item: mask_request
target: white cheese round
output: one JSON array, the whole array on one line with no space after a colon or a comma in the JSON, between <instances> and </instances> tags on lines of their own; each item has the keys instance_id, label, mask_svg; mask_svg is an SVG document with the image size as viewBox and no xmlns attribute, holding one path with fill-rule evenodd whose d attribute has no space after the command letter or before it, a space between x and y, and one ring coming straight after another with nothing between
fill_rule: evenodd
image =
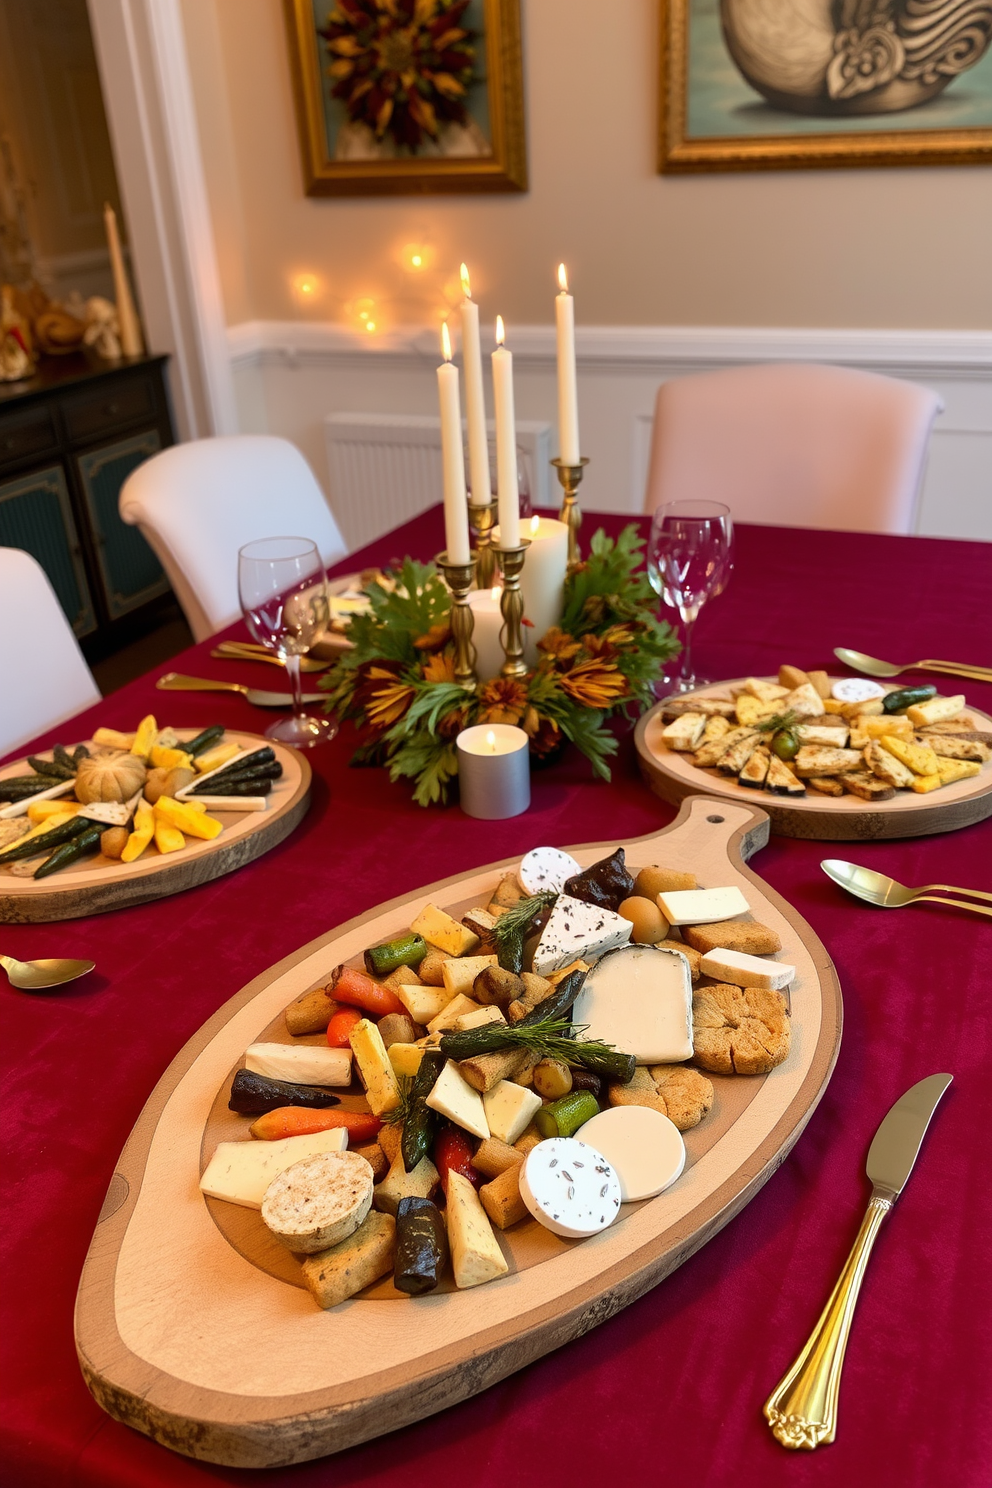
<instances>
[{"instance_id":1,"label":"white cheese round","mask_svg":"<svg viewBox=\"0 0 992 1488\"><path fill-rule=\"evenodd\" d=\"M517 870L518 881L525 894L532 895L545 891L562 893L566 880L582 871L580 865L570 854L553 847L539 847L527 852Z\"/></svg>"},{"instance_id":2,"label":"white cheese round","mask_svg":"<svg viewBox=\"0 0 992 1488\"><path fill-rule=\"evenodd\" d=\"M846 703L860 702L884 696L888 690L877 682L864 678L853 677L836 680L832 685L832 694L833 698Z\"/></svg>"},{"instance_id":3,"label":"white cheese round","mask_svg":"<svg viewBox=\"0 0 992 1488\"><path fill-rule=\"evenodd\" d=\"M655 1197L676 1181L683 1171L686 1155L682 1135L672 1121L658 1111L645 1107L625 1106L612 1108L592 1118L578 1130L577 1139L589 1144L602 1153L618 1175L623 1203Z\"/></svg>"},{"instance_id":4,"label":"white cheese round","mask_svg":"<svg viewBox=\"0 0 992 1488\"><path fill-rule=\"evenodd\" d=\"M545 1139L532 1149L523 1163L519 1179L521 1196L532 1216L552 1232L567 1238L586 1238L608 1227L617 1216L622 1201L620 1181L615 1170L599 1151L576 1138Z\"/></svg>"}]
</instances>

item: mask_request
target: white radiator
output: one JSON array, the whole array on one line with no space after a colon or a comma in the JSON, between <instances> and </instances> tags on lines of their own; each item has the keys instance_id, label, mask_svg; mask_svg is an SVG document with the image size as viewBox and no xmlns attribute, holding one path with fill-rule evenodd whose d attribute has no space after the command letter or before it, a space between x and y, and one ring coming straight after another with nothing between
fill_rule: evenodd
<instances>
[{"instance_id":1,"label":"white radiator","mask_svg":"<svg viewBox=\"0 0 992 1488\"><path fill-rule=\"evenodd\" d=\"M328 461L330 502L351 551L360 548L443 499L440 422L437 416L374 414L331 414L323 418ZM517 420L517 440L530 471L532 505L549 505L550 424L546 422Z\"/></svg>"}]
</instances>

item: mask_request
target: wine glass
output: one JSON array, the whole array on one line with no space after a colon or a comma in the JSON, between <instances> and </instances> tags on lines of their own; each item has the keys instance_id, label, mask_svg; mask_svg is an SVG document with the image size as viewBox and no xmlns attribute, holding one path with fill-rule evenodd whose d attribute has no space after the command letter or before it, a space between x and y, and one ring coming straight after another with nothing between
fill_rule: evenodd
<instances>
[{"instance_id":1,"label":"wine glass","mask_svg":"<svg viewBox=\"0 0 992 1488\"><path fill-rule=\"evenodd\" d=\"M691 651L692 631L702 605L725 589L733 569L733 531L731 515L728 507L712 501L688 500L665 504L658 508L653 516L647 554L648 575L652 586L666 604L678 610L683 623L684 635L680 675L675 682L676 692L687 692L705 684L705 680L693 674Z\"/></svg>"},{"instance_id":2,"label":"wine glass","mask_svg":"<svg viewBox=\"0 0 992 1488\"><path fill-rule=\"evenodd\" d=\"M310 539L295 537L273 537L252 542L239 549L238 562L239 597L246 624L254 639L279 657L286 669L292 687L293 717L279 719L266 730L266 737L301 749L331 740L339 730L336 721L303 713L300 659L328 623L329 612L324 565L316 545Z\"/></svg>"}]
</instances>

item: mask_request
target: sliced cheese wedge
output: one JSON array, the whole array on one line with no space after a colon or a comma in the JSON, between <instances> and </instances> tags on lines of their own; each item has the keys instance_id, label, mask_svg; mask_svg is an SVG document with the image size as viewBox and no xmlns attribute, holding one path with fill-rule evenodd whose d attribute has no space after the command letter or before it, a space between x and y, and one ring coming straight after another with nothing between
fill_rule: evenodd
<instances>
[{"instance_id":1,"label":"sliced cheese wedge","mask_svg":"<svg viewBox=\"0 0 992 1488\"><path fill-rule=\"evenodd\" d=\"M350 1084L352 1053L350 1049L295 1044L259 1043L248 1047L245 1058L245 1066L248 1070L273 1080L302 1084L329 1086L345 1086Z\"/></svg>"},{"instance_id":2,"label":"sliced cheese wedge","mask_svg":"<svg viewBox=\"0 0 992 1488\"><path fill-rule=\"evenodd\" d=\"M747 913L749 909L748 901L738 887L731 887L663 892L657 896L660 909L670 925L697 924L717 922Z\"/></svg>"},{"instance_id":3,"label":"sliced cheese wedge","mask_svg":"<svg viewBox=\"0 0 992 1488\"><path fill-rule=\"evenodd\" d=\"M764 958L733 950L718 948L703 955L700 965L701 974L722 982L738 986L781 991L792 983L795 977L795 967L786 963L770 961Z\"/></svg>"},{"instance_id":4,"label":"sliced cheese wedge","mask_svg":"<svg viewBox=\"0 0 992 1488\"><path fill-rule=\"evenodd\" d=\"M632 1054L640 1064L680 1062L693 1054L691 974L686 956L652 946L630 945L608 952L588 974L576 1000L573 1014L576 1024L587 1025L585 1037L610 1044L623 1053Z\"/></svg>"},{"instance_id":5,"label":"sliced cheese wedge","mask_svg":"<svg viewBox=\"0 0 992 1488\"><path fill-rule=\"evenodd\" d=\"M268 1187L275 1177L300 1160L320 1153L342 1151L347 1147L347 1129L334 1128L323 1132L287 1138L275 1141L220 1142L200 1180L200 1190L208 1196L258 1210Z\"/></svg>"}]
</instances>

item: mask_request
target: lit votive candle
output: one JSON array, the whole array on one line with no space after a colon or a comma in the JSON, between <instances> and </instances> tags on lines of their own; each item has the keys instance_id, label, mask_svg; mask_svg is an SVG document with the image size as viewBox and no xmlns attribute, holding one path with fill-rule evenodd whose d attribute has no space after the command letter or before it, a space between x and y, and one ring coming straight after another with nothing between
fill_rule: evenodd
<instances>
[{"instance_id":1,"label":"lit votive candle","mask_svg":"<svg viewBox=\"0 0 992 1488\"><path fill-rule=\"evenodd\" d=\"M472 638L477 654L476 672L480 682L484 683L498 676L505 660L500 638L503 621L501 611L502 588L497 586L491 589L472 591L469 596L469 605L473 612L474 624Z\"/></svg>"},{"instance_id":2,"label":"lit votive candle","mask_svg":"<svg viewBox=\"0 0 992 1488\"><path fill-rule=\"evenodd\" d=\"M530 807L529 741L526 733L518 727L504 724L482 724L463 730L457 737L460 802L464 813L479 819L503 819L519 815Z\"/></svg>"}]
</instances>

